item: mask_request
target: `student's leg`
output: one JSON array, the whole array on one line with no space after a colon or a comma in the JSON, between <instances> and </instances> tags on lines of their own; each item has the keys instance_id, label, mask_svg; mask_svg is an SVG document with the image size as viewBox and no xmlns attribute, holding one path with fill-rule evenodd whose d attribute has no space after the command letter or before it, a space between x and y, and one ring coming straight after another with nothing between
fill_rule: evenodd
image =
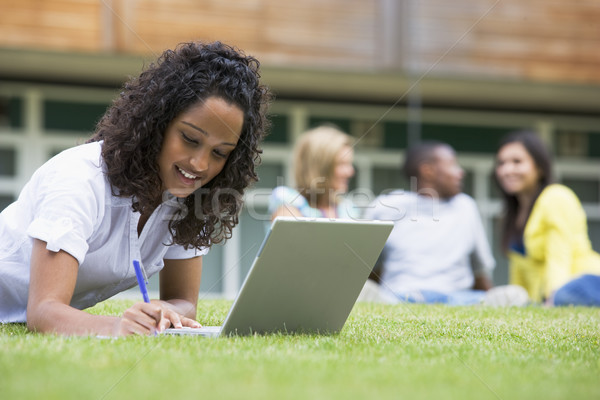
<instances>
[{"instance_id":1,"label":"student's leg","mask_svg":"<svg viewBox=\"0 0 600 400\"><path fill-rule=\"evenodd\" d=\"M455 292L449 294L447 304L456 306L471 305L481 304L485 296L486 292L481 290L463 290Z\"/></svg>"},{"instance_id":2,"label":"student's leg","mask_svg":"<svg viewBox=\"0 0 600 400\"><path fill-rule=\"evenodd\" d=\"M586 274L569 282L557 290L554 296L554 305L559 306L575 305L586 306L600 306L600 276L596 275Z\"/></svg>"},{"instance_id":3,"label":"student's leg","mask_svg":"<svg viewBox=\"0 0 600 400\"><path fill-rule=\"evenodd\" d=\"M433 304L446 304L452 306L463 306L481 304L486 294L486 291L474 290L464 290L453 292L448 294L432 291L427 291L423 290L416 293L411 293L408 298L407 301L411 302Z\"/></svg>"},{"instance_id":4,"label":"student's leg","mask_svg":"<svg viewBox=\"0 0 600 400\"><path fill-rule=\"evenodd\" d=\"M419 290L415 291L400 293L396 293L396 297L402 302L415 303L436 304L440 303L444 304L448 302L448 295L438 292L426 290Z\"/></svg>"}]
</instances>

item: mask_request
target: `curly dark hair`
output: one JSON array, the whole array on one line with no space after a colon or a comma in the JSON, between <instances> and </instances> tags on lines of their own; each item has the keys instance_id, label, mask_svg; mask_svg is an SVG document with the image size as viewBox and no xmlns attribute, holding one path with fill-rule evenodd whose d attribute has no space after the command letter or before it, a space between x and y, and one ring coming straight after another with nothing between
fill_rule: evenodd
<instances>
[{"instance_id":1,"label":"curly dark hair","mask_svg":"<svg viewBox=\"0 0 600 400\"><path fill-rule=\"evenodd\" d=\"M159 173L158 158L168 124L181 113L212 96L219 97L243 110L244 120L238 144L230 155L222 171L210 182L183 200L178 215L168 223L175 244L198 248L207 247L231 237L231 231L238 222L238 215L242 206L241 199L245 189L258 179L254 166L259 163L262 150L258 147L270 126L265 114L272 97L269 90L259 82L259 62L253 56L247 56L240 50L220 42L209 43L190 42L179 44L175 50L167 50L139 76L126 82L121 93L98 123L94 134L88 142L103 141L102 157L107 169L107 176L115 196L133 198L133 209L144 214L152 212L163 200L162 183Z\"/></svg>"}]
</instances>

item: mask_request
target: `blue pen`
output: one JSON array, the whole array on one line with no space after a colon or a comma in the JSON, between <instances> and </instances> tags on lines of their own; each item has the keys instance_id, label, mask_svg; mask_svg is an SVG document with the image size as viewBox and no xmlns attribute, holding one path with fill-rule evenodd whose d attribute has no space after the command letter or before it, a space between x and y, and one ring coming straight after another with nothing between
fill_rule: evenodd
<instances>
[{"instance_id":1,"label":"blue pen","mask_svg":"<svg viewBox=\"0 0 600 400\"><path fill-rule=\"evenodd\" d=\"M138 260L133 260L133 264L136 275L137 281L145 303L150 303L150 301L147 289L142 271L140 264Z\"/></svg>"}]
</instances>

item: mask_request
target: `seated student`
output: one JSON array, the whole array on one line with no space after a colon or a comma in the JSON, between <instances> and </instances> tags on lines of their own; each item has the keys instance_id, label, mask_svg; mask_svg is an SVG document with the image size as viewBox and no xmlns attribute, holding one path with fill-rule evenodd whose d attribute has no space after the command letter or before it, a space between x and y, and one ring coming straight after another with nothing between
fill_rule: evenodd
<instances>
[{"instance_id":1,"label":"seated student","mask_svg":"<svg viewBox=\"0 0 600 400\"><path fill-rule=\"evenodd\" d=\"M0 322L26 322L31 331L71 335L93 335L116 336L135 334L151 334L169 327L200 326L195 320L202 268L202 257L212 245L230 237L242 205L231 192L241 193L257 178L254 167L261 151L258 147L267 127L266 108L271 95L259 81L258 61L229 46L216 43L186 43L165 52L137 78L131 79L98 124L95 134L88 143L62 152L40 167L23 189L18 200L0 213ZM94 315L81 311L136 285L136 275L132 264L134 259L139 260L149 276L160 273L160 299L134 304L119 317Z\"/></svg>"},{"instance_id":2,"label":"seated student","mask_svg":"<svg viewBox=\"0 0 600 400\"><path fill-rule=\"evenodd\" d=\"M461 192L464 172L457 162L454 150L447 144L435 141L428 141L419 144L407 150L403 171L417 191L406 192L402 190L379 196L366 211L365 218L394 221L395 226L386 244L376 267L380 269L381 289L392 294L401 301L432 303L445 303L455 305L477 304L488 300L489 304L508 305L512 303L494 303L499 291L492 292L495 296L486 298L486 291L493 287L491 276L495 264L476 204L472 198ZM520 292L520 302L526 301L521 288L506 288Z\"/></svg>"},{"instance_id":3,"label":"seated student","mask_svg":"<svg viewBox=\"0 0 600 400\"><path fill-rule=\"evenodd\" d=\"M354 176L352 140L350 136L331 126L321 126L305 132L298 140L293 151L295 189L285 186L280 186L274 189L269 199L269 209L272 219L278 216L292 216L338 218L357 218L359 213L352 203L342 197L348 190L349 180Z\"/></svg>"},{"instance_id":4,"label":"seated student","mask_svg":"<svg viewBox=\"0 0 600 400\"><path fill-rule=\"evenodd\" d=\"M551 156L539 137L534 132L515 132L508 135L502 142L496 156L495 178L503 194L505 213L502 240L502 245L509 258L511 283L523 286L534 301L557 305L573 305L600 306L600 255L592 250L589 238L585 213L576 195L567 187L552 183Z\"/></svg>"},{"instance_id":5,"label":"seated student","mask_svg":"<svg viewBox=\"0 0 600 400\"><path fill-rule=\"evenodd\" d=\"M354 204L343 196L348 190L349 180L354 176L352 138L333 126L320 126L304 133L297 141L294 148L294 176L296 183L296 189L285 186L279 186L273 190L269 199L269 211L272 219L278 216L290 216L324 218L356 219L360 217L360 211ZM376 284L368 279L357 301L382 302L389 302L382 294Z\"/></svg>"}]
</instances>

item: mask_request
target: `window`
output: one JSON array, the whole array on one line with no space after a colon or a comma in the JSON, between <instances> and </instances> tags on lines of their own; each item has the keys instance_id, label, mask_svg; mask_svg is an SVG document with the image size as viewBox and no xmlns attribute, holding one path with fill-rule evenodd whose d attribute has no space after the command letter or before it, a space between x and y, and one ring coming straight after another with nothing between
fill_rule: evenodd
<instances>
[{"instance_id":1,"label":"window","mask_svg":"<svg viewBox=\"0 0 600 400\"><path fill-rule=\"evenodd\" d=\"M15 201L15 197L11 195L0 195L0 212L9 205L13 202Z\"/></svg>"},{"instance_id":2,"label":"window","mask_svg":"<svg viewBox=\"0 0 600 400\"><path fill-rule=\"evenodd\" d=\"M16 150L12 148L0 148L0 176L9 177L14 177L16 174Z\"/></svg>"},{"instance_id":3,"label":"window","mask_svg":"<svg viewBox=\"0 0 600 400\"><path fill-rule=\"evenodd\" d=\"M372 170L372 181L373 193L377 195L399 189L409 190L409 184L399 166L397 167L374 167Z\"/></svg>"},{"instance_id":4,"label":"window","mask_svg":"<svg viewBox=\"0 0 600 400\"><path fill-rule=\"evenodd\" d=\"M257 175L259 176L259 181L254 184L253 188L273 188L277 186L284 185L288 185L289 187L289 182L284 182L284 172L283 165L280 164L264 162L256 168Z\"/></svg>"},{"instance_id":5,"label":"window","mask_svg":"<svg viewBox=\"0 0 600 400\"><path fill-rule=\"evenodd\" d=\"M406 122L384 122L384 148L389 149L403 149L407 147L407 126Z\"/></svg>"},{"instance_id":6,"label":"window","mask_svg":"<svg viewBox=\"0 0 600 400\"><path fill-rule=\"evenodd\" d=\"M513 128L480 127L472 126L442 125L427 123L422 124L422 140L437 140L448 143L458 152L466 152L487 153L494 154L497 150L498 144L501 138L507 133L515 129Z\"/></svg>"},{"instance_id":7,"label":"window","mask_svg":"<svg viewBox=\"0 0 600 400\"><path fill-rule=\"evenodd\" d=\"M219 244L220 245L213 245L207 255L203 256L202 277L200 291L208 293L221 293L223 290L224 265L223 260L223 246Z\"/></svg>"},{"instance_id":8,"label":"window","mask_svg":"<svg viewBox=\"0 0 600 400\"><path fill-rule=\"evenodd\" d=\"M67 131L77 133L88 133L94 131L96 124L106 111L108 105L104 104L60 101L55 100L44 100L44 128L50 130L54 130Z\"/></svg>"},{"instance_id":9,"label":"window","mask_svg":"<svg viewBox=\"0 0 600 400\"><path fill-rule=\"evenodd\" d=\"M589 221L588 219L588 230L593 249L597 252L600 252L600 221Z\"/></svg>"},{"instance_id":10,"label":"window","mask_svg":"<svg viewBox=\"0 0 600 400\"><path fill-rule=\"evenodd\" d=\"M589 157L594 158L600 158L600 132L596 132L592 134L590 134L588 141L589 146L588 147L588 153Z\"/></svg>"},{"instance_id":11,"label":"window","mask_svg":"<svg viewBox=\"0 0 600 400\"><path fill-rule=\"evenodd\" d=\"M0 128L6 127L9 128L23 128L23 102L21 98L4 96L0 96Z\"/></svg>"},{"instance_id":12,"label":"window","mask_svg":"<svg viewBox=\"0 0 600 400\"><path fill-rule=\"evenodd\" d=\"M243 282L256 256L265 236L271 221L267 207L249 204L242 212L240 216L240 225L234 234L240 235L240 245L238 265L239 269L239 283Z\"/></svg>"},{"instance_id":13,"label":"window","mask_svg":"<svg viewBox=\"0 0 600 400\"><path fill-rule=\"evenodd\" d=\"M579 198L582 203L600 203L600 181L597 179L565 178L564 177L562 181L563 184L571 188Z\"/></svg>"},{"instance_id":14,"label":"window","mask_svg":"<svg viewBox=\"0 0 600 400\"><path fill-rule=\"evenodd\" d=\"M287 131L288 133L288 117L284 115L271 115L269 118L271 122L271 128L268 135L265 139L265 142L270 143L286 143L288 140Z\"/></svg>"}]
</instances>

